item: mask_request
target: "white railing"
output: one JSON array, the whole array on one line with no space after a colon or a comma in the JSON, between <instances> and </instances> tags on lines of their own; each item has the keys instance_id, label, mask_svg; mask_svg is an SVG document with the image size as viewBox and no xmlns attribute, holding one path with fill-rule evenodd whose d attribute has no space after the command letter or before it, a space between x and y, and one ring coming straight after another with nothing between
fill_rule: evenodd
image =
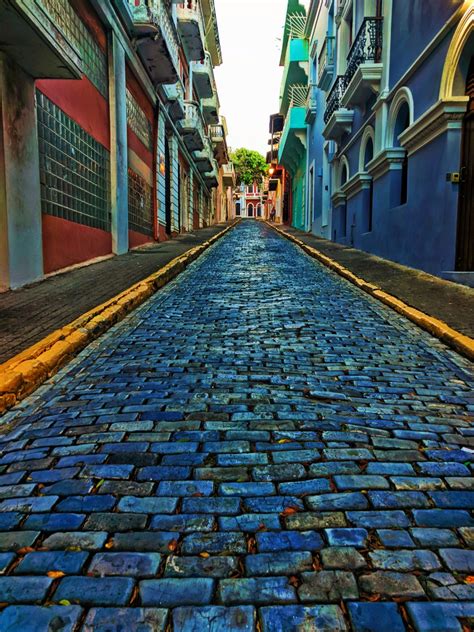
<instances>
[{"instance_id":1,"label":"white railing","mask_svg":"<svg viewBox=\"0 0 474 632\"><path fill-rule=\"evenodd\" d=\"M179 45L175 27L164 0L129 0L129 4L131 8L134 23L146 24L147 23L152 23L161 30L162 36L175 67L179 69Z\"/></svg>"},{"instance_id":2,"label":"white railing","mask_svg":"<svg viewBox=\"0 0 474 632\"><path fill-rule=\"evenodd\" d=\"M201 62L194 62L193 71L199 73L205 73L209 75L212 88L214 95L217 92L212 62L210 54L206 51L205 59Z\"/></svg>"},{"instance_id":3,"label":"white railing","mask_svg":"<svg viewBox=\"0 0 474 632\"><path fill-rule=\"evenodd\" d=\"M185 117L185 121L182 123L187 127L194 127L200 132L203 139L205 138L204 127L204 123L201 112L199 107L196 103L187 101L188 102L184 102Z\"/></svg>"},{"instance_id":4,"label":"white railing","mask_svg":"<svg viewBox=\"0 0 474 632\"><path fill-rule=\"evenodd\" d=\"M310 90L308 85L296 84L289 87L289 108L294 107L306 107L308 96Z\"/></svg>"},{"instance_id":5,"label":"white railing","mask_svg":"<svg viewBox=\"0 0 474 632\"><path fill-rule=\"evenodd\" d=\"M290 39L303 39L305 36L306 19L306 15L302 14L289 14L287 18L287 25L288 35Z\"/></svg>"}]
</instances>

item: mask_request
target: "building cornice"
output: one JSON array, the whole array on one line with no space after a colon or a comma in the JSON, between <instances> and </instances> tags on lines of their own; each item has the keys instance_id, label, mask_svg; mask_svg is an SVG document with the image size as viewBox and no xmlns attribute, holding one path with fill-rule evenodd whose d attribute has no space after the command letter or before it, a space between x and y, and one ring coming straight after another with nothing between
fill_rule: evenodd
<instances>
[{"instance_id":1,"label":"building cornice","mask_svg":"<svg viewBox=\"0 0 474 632\"><path fill-rule=\"evenodd\" d=\"M371 161L367 165L367 172L375 180L386 174L390 170L399 170L402 168L402 164L405 157L406 151L403 147L394 147L392 148L387 148L383 150Z\"/></svg>"},{"instance_id":2,"label":"building cornice","mask_svg":"<svg viewBox=\"0 0 474 632\"><path fill-rule=\"evenodd\" d=\"M336 207L341 205L345 203L347 198L346 194L341 191L343 190L339 190L334 193L331 197L331 201L333 206Z\"/></svg>"},{"instance_id":3,"label":"building cornice","mask_svg":"<svg viewBox=\"0 0 474 632\"><path fill-rule=\"evenodd\" d=\"M360 192L361 190L370 188L370 184L373 178L369 173L365 172L358 172L344 184L341 188L341 192L345 194L348 200L350 199Z\"/></svg>"},{"instance_id":4,"label":"building cornice","mask_svg":"<svg viewBox=\"0 0 474 632\"><path fill-rule=\"evenodd\" d=\"M439 101L430 108L399 136L400 143L407 151L409 156L413 154L436 138L436 137L450 129L460 129L462 126L462 121L466 111L466 107L469 97L465 96L461 96Z\"/></svg>"}]
</instances>

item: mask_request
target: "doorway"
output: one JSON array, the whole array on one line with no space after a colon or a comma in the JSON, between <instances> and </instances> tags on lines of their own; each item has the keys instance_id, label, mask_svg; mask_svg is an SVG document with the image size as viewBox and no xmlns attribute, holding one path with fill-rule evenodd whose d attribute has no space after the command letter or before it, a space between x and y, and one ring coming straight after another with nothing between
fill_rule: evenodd
<instances>
[{"instance_id":1,"label":"doorway","mask_svg":"<svg viewBox=\"0 0 474 632\"><path fill-rule=\"evenodd\" d=\"M166 226L165 230L168 235L171 235L172 227L171 200L171 166L170 153L169 140L167 136L165 138L165 212Z\"/></svg>"},{"instance_id":2,"label":"doorway","mask_svg":"<svg viewBox=\"0 0 474 632\"><path fill-rule=\"evenodd\" d=\"M463 120L461 154L461 176L459 194L456 259L456 271L474 271L474 56L470 61L466 84L466 95L470 97L465 115Z\"/></svg>"}]
</instances>

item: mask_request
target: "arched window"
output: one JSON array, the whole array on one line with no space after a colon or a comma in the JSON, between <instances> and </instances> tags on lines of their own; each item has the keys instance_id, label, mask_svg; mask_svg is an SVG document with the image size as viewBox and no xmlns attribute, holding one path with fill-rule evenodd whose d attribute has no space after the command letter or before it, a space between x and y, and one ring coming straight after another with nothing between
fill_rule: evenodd
<instances>
[{"instance_id":1,"label":"arched window","mask_svg":"<svg viewBox=\"0 0 474 632\"><path fill-rule=\"evenodd\" d=\"M368 192L368 199L366 200L367 208L367 214L364 228L365 232L371 232L373 223L373 180L371 177ZM374 156L374 144L372 135L368 135L365 145L363 148L363 171L367 173L367 166L372 160Z\"/></svg>"},{"instance_id":2,"label":"arched window","mask_svg":"<svg viewBox=\"0 0 474 632\"><path fill-rule=\"evenodd\" d=\"M340 186L342 187L348 180L348 170L346 162L341 165L341 169Z\"/></svg>"},{"instance_id":3,"label":"arched window","mask_svg":"<svg viewBox=\"0 0 474 632\"><path fill-rule=\"evenodd\" d=\"M249 203L247 207L247 213L248 217L253 217L254 211L254 207L252 203Z\"/></svg>"},{"instance_id":4,"label":"arched window","mask_svg":"<svg viewBox=\"0 0 474 632\"><path fill-rule=\"evenodd\" d=\"M340 176L340 188L344 186L347 182L349 178L349 167L347 159L344 155L341 159ZM341 236L346 238L347 232L347 200L345 200L341 208L340 226L341 230Z\"/></svg>"},{"instance_id":5,"label":"arched window","mask_svg":"<svg viewBox=\"0 0 474 632\"><path fill-rule=\"evenodd\" d=\"M408 199L408 181L409 165L408 156L399 138L403 133L413 122L413 116L414 108L412 95L408 87L402 87L396 94L392 102L389 113L387 129L386 146L390 148L400 148L400 154L398 159L402 164L399 181L399 193L395 189L392 193L392 205L404 205Z\"/></svg>"},{"instance_id":6,"label":"arched window","mask_svg":"<svg viewBox=\"0 0 474 632\"><path fill-rule=\"evenodd\" d=\"M235 212L236 216L240 216L241 214L241 204L240 202L236 202L235 207Z\"/></svg>"},{"instance_id":7,"label":"arched window","mask_svg":"<svg viewBox=\"0 0 474 632\"><path fill-rule=\"evenodd\" d=\"M399 137L410 125L410 111L408 103L405 101L400 107L395 122L393 144L394 147L401 147ZM402 164L402 168L400 188L400 205L407 203L408 193L408 156L406 151L405 151Z\"/></svg>"},{"instance_id":8,"label":"arched window","mask_svg":"<svg viewBox=\"0 0 474 632\"><path fill-rule=\"evenodd\" d=\"M257 216L260 217L262 216L262 208L261 204L258 204L257 207Z\"/></svg>"}]
</instances>

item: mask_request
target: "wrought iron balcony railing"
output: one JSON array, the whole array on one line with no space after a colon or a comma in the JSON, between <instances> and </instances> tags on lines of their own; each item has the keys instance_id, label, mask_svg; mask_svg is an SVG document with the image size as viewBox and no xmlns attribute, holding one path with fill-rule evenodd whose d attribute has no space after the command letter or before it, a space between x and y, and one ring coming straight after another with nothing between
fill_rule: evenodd
<instances>
[{"instance_id":1,"label":"wrought iron balcony railing","mask_svg":"<svg viewBox=\"0 0 474 632\"><path fill-rule=\"evenodd\" d=\"M383 17L366 17L361 26L347 58L347 65L346 76L348 84L361 64L369 62L378 63L381 61L382 49L383 27Z\"/></svg>"},{"instance_id":2,"label":"wrought iron balcony railing","mask_svg":"<svg viewBox=\"0 0 474 632\"><path fill-rule=\"evenodd\" d=\"M324 120L325 124L327 124L332 115L336 110L340 108L340 103L347 86L347 79L346 75L339 75L336 80L331 90L328 95L326 102L326 108L324 116Z\"/></svg>"},{"instance_id":3,"label":"wrought iron balcony railing","mask_svg":"<svg viewBox=\"0 0 474 632\"><path fill-rule=\"evenodd\" d=\"M334 64L334 45L335 37L327 35L323 43L322 48L318 57L318 81L320 81L323 74L327 67Z\"/></svg>"}]
</instances>

